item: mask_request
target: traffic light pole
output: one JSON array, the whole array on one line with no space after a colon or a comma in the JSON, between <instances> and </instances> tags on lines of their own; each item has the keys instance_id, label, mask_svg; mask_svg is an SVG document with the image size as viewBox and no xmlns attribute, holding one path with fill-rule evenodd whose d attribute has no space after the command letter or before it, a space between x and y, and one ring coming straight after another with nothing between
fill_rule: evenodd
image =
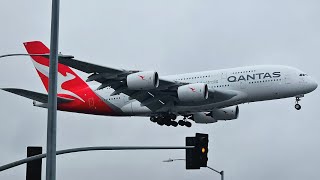
<instances>
[{"instance_id":1,"label":"traffic light pole","mask_svg":"<svg viewBox=\"0 0 320 180\"><path fill-rule=\"evenodd\" d=\"M46 171L46 180L56 180L56 143L57 121L57 80L58 58L58 48L59 26L59 12L60 0L52 0L51 30L50 49L49 78L48 101L48 109L47 132L47 148Z\"/></svg>"},{"instance_id":2,"label":"traffic light pole","mask_svg":"<svg viewBox=\"0 0 320 180\"><path fill-rule=\"evenodd\" d=\"M224 180L224 171L218 171L208 166L207 167L207 168L220 174L221 176L221 180Z\"/></svg>"},{"instance_id":3,"label":"traffic light pole","mask_svg":"<svg viewBox=\"0 0 320 180\"><path fill-rule=\"evenodd\" d=\"M221 180L224 180L224 171L219 171L211 167L207 166L205 167L215 172L220 174L221 176ZM169 158L168 160L164 160L163 162L167 162L180 161L186 161L186 159L173 159Z\"/></svg>"},{"instance_id":4,"label":"traffic light pole","mask_svg":"<svg viewBox=\"0 0 320 180\"><path fill-rule=\"evenodd\" d=\"M191 149L195 147L193 146L102 146L100 147L85 147L68 149L64 150L56 151L56 155L59 155L71 153L88 151L115 150L160 150L179 149ZM38 160L47 157L47 154L42 154L34 156L33 156L7 164L0 167L0 172L26 163L36 160Z\"/></svg>"},{"instance_id":5,"label":"traffic light pole","mask_svg":"<svg viewBox=\"0 0 320 180\"><path fill-rule=\"evenodd\" d=\"M58 58L58 48L59 26L59 12L60 0L52 0L52 4L51 27L50 49L50 53L49 60L50 58L49 68L49 81L48 98L47 133L47 155L48 155L46 163L46 180L56 180L56 148L57 116L57 80ZM8 54L0 56L0 58L8 57L13 56L47 56L47 54L33 54L35 55L29 54Z\"/></svg>"}]
</instances>

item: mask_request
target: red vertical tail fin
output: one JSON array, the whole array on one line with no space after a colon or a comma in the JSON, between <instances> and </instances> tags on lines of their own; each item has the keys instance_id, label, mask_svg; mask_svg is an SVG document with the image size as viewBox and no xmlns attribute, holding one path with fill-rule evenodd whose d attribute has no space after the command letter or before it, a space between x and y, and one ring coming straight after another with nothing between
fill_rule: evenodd
<instances>
[{"instance_id":1,"label":"red vertical tail fin","mask_svg":"<svg viewBox=\"0 0 320 180\"><path fill-rule=\"evenodd\" d=\"M57 91L58 95L63 96L71 96L82 101L84 101L84 100L79 93L79 90L88 88L88 85L69 67L65 65L59 63L58 66L58 72ZM47 91L48 91L49 71L49 58L41 56L33 56L31 55L32 61L39 76L40 76L41 80ZM30 42L25 42L24 45L28 53L31 54L49 54L50 52L49 48L45 46L42 42L38 41L32 41Z\"/></svg>"},{"instance_id":2,"label":"red vertical tail fin","mask_svg":"<svg viewBox=\"0 0 320 180\"><path fill-rule=\"evenodd\" d=\"M91 90L87 83L82 80L71 68L65 65L58 63L58 69L57 92L57 96L72 99L73 101L66 104L60 104L58 107L60 110L93 114L112 114L113 110L96 95L94 91ZM48 91L49 71L49 59L45 56L39 56L31 55L32 61L34 65L36 70L40 77L47 91ZM25 42L24 45L26 49L29 54L49 54L50 50L40 41L33 41L29 42Z\"/></svg>"}]
</instances>

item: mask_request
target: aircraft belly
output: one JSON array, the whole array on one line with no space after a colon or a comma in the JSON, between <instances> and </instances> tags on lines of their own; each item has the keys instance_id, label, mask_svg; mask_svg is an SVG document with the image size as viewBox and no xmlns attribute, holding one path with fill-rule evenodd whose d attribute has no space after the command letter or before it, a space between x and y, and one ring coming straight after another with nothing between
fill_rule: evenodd
<instances>
[{"instance_id":1,"label":"aircraft belly","mask_svg":"<svg viewBox=\"0 0 320 180\"><path fill-rule=\"evenodd\" d=\"M134 115L141 116L147 115L152 113L152 112L149 108L145 106L141 106L141 103L138 101L131 101L133 102L129 103L123 107L122 108L123 111L126 112L130 113Z\"/></svg>"},{"instance_id":2,"label":"aircraft belly","mask_svg":"<svg viewBox=\"0 0 320 180\"><path fill-rule=\"evenodd\" d=\"M266 100L274 98L277 94L278 90L273 87L267 86L263 86L265 87L256 87L248 89L247 92L249 96L248 99L248 101L252 102L257 101Z\"/></svg>"},{"instance_id":3,"label":"aircraft belly","mask_svg":"<svg viewBox=\"0 0 320 180\"><path fill-rule=\"evenodd\" d=\"M208 103L201 105L187 105L189 106L183 105L179 105L171 107L169 111L172 112L176 112L180 113L185 112L192 112L205 111L209 111L215 108L218 108L231 106L239 104L244 102L245 98L242 97L244 96L238 96L240 97L235 97L229 100L217 103ZM147 116L152 114L163 113L167 113L169 109L164 110L163 112L160 108L160 110L156 112L151 111L148 107L140 105L142 104L138 101L132 101L121 108L121 109L123 113L128 115L143 116Z\"/></svg>"},{"instance_id":4,"label":"aircraft belly","mask_svg":"<svg viewBox=\"0 0 320 180\"><path fill-rule=\"evenodd\" d=\"M254 87L247 90L248 95L249 93L248 101L252 102L259 101L269 100L283 98L291 97L297 95L297 90L295 86L291 84L287 84L284 82L280 82L276 84L271 84L267 85Z\"/></svg>"}]
</instances>

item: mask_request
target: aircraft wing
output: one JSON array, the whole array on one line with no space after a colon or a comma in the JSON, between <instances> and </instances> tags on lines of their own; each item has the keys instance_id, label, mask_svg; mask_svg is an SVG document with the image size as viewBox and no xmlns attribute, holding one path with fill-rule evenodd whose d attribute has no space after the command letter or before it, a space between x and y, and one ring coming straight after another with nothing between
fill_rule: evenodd
<instances>
[{"instance_id":1,"label":"aircraft wing","mask_svg":"<svg viewBox=\"0 0 320 180\"><path fill-rule=\"evenodd\" d=\"M96 81L102 84L96 89L98 90L102 89L106 87L112 87L115 91L111 95L116 95L122 93L128 95L131 99L135 99L139 101L143 107L145 106L155 112L158 111L168 109L178 102L177 90L179 86L189 84L184 82L168 80L160 77L159 80L159 84L158 88L151 90L131 90L127 88L126 78L130 74L135 73L140 71L135 70L131 70L117 69L94 64L77 60L73 58L67 58L63 57L59 57L59 63L63 64L86 73L92 73L88 77L86 81ZM236 93L232 92L225 92L212 90L208 92L210 93L211 97L215 97L215 101L224 101L229 99L237 95Z\"/></svg>"},{"instance_id":2,"label":"aircraft wing","mask_svg":"<svg viewBox=\"0 0 320 180\"><path fill-rule=\"evenodd\" d=\"M44 103L48 103L48 96L49 95L40 93L27 90L22 89L10 88L2 88L2 90L18 95L34 100L38 102ZM73 99L65 98L61 97L57 97L57 103L64 103L73 101Z\"/></svg>"}]
</instances>

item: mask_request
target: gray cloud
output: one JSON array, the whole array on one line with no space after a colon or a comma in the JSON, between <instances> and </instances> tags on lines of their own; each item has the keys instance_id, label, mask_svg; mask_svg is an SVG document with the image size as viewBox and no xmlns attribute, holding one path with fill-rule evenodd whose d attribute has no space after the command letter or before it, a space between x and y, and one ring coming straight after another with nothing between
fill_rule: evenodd
<instances>
[{"instance_id":1,"label":"gray cloud","mask_svg":"<svg viewBox=\"0 0 320 180\"><path fill-rule=\"evenodd\" d=\"M157 70L160 75L216 69L258 64L282 64L297 67L320 81L319 63L320 29L320 21L319 2L314 0L272 1L235 0L221 1L162 0L152 1L142 0L132 1L126 0L111 2L112 1L61 1L60 50L65 54L71 54L82 60L107 66L130 69ZM319 89L302 99L302 110L298 112L293 108L294 98L281 100L240 105L240 118L234 121L205 125L194 125L191 129L161 127L149 122L148 118L121 118L96 116L58 112L58 149L85 146L116 145L184 145L184 137L199 132L210 133L209 165L215 168L225 170L227 179L319 179L318 173L320 144L318 140L320 123L316 115L319 98ZM183 150L174 151L101 152L72 154L58 157L57 179L129 179L173 179L220 178L206 168L199 171L186 171L184 162L162 163L161 161L168 158L180 158L186 156ZM1 91L0 152L0 165L25 157L26 145L46 145L46 110L33 107L29 100ZM0 2L1 41L0 54L15 52L25 52L21 42L32 40L41 40L49 46L51 2L36 0L29 1L7 0ZM24 57L1 60L0 73L0 87L18 87L41 92L45 91L29 59ZM23 179L26 167L22 166L0 173L0 179Z\"/></svg>"}]
</instances>

